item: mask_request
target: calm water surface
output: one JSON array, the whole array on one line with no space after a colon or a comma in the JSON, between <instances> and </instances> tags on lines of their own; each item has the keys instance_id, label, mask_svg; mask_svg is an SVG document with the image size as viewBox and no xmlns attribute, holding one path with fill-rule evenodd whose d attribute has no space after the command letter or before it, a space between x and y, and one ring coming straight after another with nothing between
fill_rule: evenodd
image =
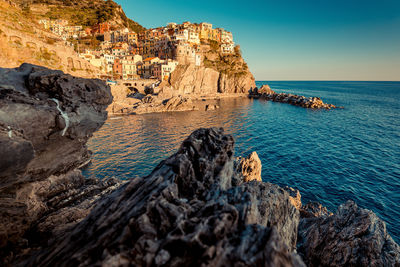
<instances>
[{"instance_id":1,"label":"calm water surface","mask_svg":"<svg viewBox=\"0 0 400 267\"><path fill-rule=\"evenodd\" d=\"M234 136L236 141L236 155L245 155L253 151L258 153L263 164L263 180L282 185L288 185L301 191L303 203L310 201L319 201L333 211L340 204L349 199L356 201L363 208L371 209L387 222L389 231L396 241L400 244L400 82L258 82L258 86L267 83L277 92L287 92L309 96L320 96L324 102L346 107L342 110L314 111L285 104L267 102L262 100L236 99L224 100L220 103L221 109L207 112L201 111L138 115L110 118L89 142L88 146L94 153L92 163L84 171L85 176L96 176L104 179L114 176L120 179L129 179L146 175L163 159L175 152L184 138L197 128L204 127L224 127L226 131Z\"/></svg>"}]
</instances>

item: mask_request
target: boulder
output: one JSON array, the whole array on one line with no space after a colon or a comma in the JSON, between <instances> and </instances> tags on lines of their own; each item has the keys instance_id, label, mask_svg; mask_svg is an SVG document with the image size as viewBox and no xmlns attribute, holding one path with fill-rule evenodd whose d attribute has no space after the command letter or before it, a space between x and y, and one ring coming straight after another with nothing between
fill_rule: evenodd
<instances>
[{"instance_id":1,"label":"boulder","mask_svg":"<svg viewBox=\"0 0 400 267\"><path fill-rule=\"evenodd\" d=\"M360 208L351 200L340 206L335 214L331 216L325 216L324 211L320 217L311 217L302 219L299 226L299 236L298 251L302 254L305 261L309 267L318 266L400 266L400 247L393 240L387 232L385 223L380 219L371 211Z\"/></svg>"},{"instance_id":2,"label":"boulder","mask_svg":"<svg viewBox=\"0 0 400 267\"><path fill-rule=\"evenodd\" d=\"M259 158L257 152L253 152L245 158L240 158L238 159L238 163L237 172L244 178L242 178L244 182L252 181L253 180L261 182L262 180L261 176L262 166L261 160Z\"/></svg>"},{"instance_id":3,"label":"boulder","mask_svg":"<svg viewBox=\"0 0 400 267\"><path fill-rule=\"evenodd\" d=\"M277 94L272 90L271 89L269 85L264 85L259 89L258 90L258 94L264 95L263 94L269 95L272 94L270 95Z\"/></svg>"}]
</instances>

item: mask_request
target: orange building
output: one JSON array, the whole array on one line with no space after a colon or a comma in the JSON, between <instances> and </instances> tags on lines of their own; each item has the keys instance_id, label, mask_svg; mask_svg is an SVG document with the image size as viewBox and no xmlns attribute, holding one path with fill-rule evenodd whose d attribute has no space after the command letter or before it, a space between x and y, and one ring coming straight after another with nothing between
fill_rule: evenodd
<instances>
[{"instance_id":1,"label":"orange building","mask_svg":"<svg viewBox=\"0 0 400 267\"><path fill-rule=\"evenodd\" d=\"M121 61L121 59L117 58L116 57L114 61L113 70L114 76L118 78L118 79L122 79L123 69L123 65Z\"/></svg>"},{"instance_id":2,"label":"orange building","mask_svg":"<svg viewBox=\"0 0 400 267\"><path fill-rule=\"evenodd\" d=\"M105 32L109 32L110 30L110 24L106 22L102 23L100 23L93 26L92 29L92 33L95 34L104 34Z\"/></svg>"}]
</instances>

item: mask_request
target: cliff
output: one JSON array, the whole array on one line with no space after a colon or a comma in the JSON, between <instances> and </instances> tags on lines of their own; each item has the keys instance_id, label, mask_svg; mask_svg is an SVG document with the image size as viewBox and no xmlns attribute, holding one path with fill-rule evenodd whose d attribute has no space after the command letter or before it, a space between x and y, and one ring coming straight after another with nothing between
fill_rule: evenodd
<instances>
[{"instance_id":1,"label":"cliff","mask_svg":"<svg viewBox=\"0 0 400 267\"><path fill-rule=\"evenodd\" d=\"M58 36L44 30L34 21L32 16L19 8L1 0L0 1L0 67L11 68L17 67L25 62L63 71L79 77L91 77L101 71L85 60L79 58L73 47L66 46L63 41L60 41Z\"/></svg>"},{"instance_id":2,"label":"cliff","mask_svg":"<svg viewBox=\"0 0 400 267\"><path fill-rule=\"evenodd\" d=\"M179 65L171 75L169 85L173 88L172 91L177 94L190 94L205 95L221 93L222 94L247 94L250 89L255 88L255 81L253 75L248 71L239 73L231 72L218 72L217 70L203 66L185 65Z\"/></svg>"},{"instance_id":3,"label":"cliff","mask_svg":"<svg viewBox=\"0 0 400 267\"><path fill-rule=\"evenodd\" d=\"M241 54L240 47L236 46L234 54L222 54L217 47L215 48L211 45L206 47L202 54L203 54L203 63L201 66L189 65L179 65L171 75L168 86L170 86L175 94L201 94L205 95L210 94L247 94L251 89L256 87L254 77L250 71Z\"/></svg>"},{"instance_id":4,"label":"cliff","mask_svg":"<svg viewBox=\"0 0 400 267\"><path fill-rule=\"evenodd\" d=\"M61 19L67 20L74 25L92 26L99 23L108 22L117 28L128 28L136 32L140 32L146 29L138 23L128 18L120 5L111 0L103 1L105 0L66 0L68 1L60 0L13 0L32 15L38 18Z\"/></svg>"},{"instance_id":5,"label":"cliff","mask_svg":"<svg viewBox=\"0 0 400 267\"><path fill-rule=\"evenodd\" d=\"M88 163L91 154L85 146L92 133L102 126L107 117L106 108L112 101L109 87L101 80L87 80L41 67L28 64L24 64L15 69L0 69L0 239L0 257L6 262L25 249L43 245L40 242L46 242L46 236L58 235L87 215L96 199L117 187L121 183L115 180L101 181L95 179L85 179L78 168Z\"/></svg>"},{"instance_id":6,"label":"cliff","mask_svg":"<svg viewBox=\"0 0 400 267\"><path fill-rule=\"evenodd\" d=\"M136 114L175 111L212 110L219 108L218 104L213 100L217 100L223 97L231 97L246 96L256 87L254 78L243 59L241 55L240 48L236 47L234 54L226 55L221 54L216 48L212 49L210 45L203 45L203 50L204 64L197 66L193 64L185 64L178 65L172 73L168 81L162 82L158 87L146 89L147 96L141 95L133 96L123 88L119 87L113 88L113 94L116 98L109 110L112 114Z\"/></svg>"}]
</instances>

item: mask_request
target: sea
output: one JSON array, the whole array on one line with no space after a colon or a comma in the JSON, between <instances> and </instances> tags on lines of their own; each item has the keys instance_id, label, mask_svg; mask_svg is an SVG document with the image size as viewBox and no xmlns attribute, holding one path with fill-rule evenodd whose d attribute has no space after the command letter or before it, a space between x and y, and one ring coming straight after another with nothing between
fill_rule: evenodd
<instances>
[{"instance_id":1,"label":"sea","mask_svg":"<svg viewBox=\"0 0 400 267\"><path fill-rule=\"evenodd\" d=\"M222 127L236 139L235 156L245 156L253 151L257 152L262 162L262 180L284 186L289 186L300 190L303 202L318 201L333 212L343 203L349 200L355 201L360 207L371 210L386 222L389 233L398 244L400 244L400 82L276 81L257 81L257 87L267 83L275 91L301 95L321 97L324 102L344 107L343 109L323 110L312 110L281 103L243 98L224 99L219 102L220 109L213 111L178 112L110 117L105 124L88 142L88 147L93 153L93 161L83 170L84 176L105 179L112 177L123 180L127 180L148 175L159 162L175 152L186 137L195 130L201 127Z\"/></svg>"}]
</instances>

